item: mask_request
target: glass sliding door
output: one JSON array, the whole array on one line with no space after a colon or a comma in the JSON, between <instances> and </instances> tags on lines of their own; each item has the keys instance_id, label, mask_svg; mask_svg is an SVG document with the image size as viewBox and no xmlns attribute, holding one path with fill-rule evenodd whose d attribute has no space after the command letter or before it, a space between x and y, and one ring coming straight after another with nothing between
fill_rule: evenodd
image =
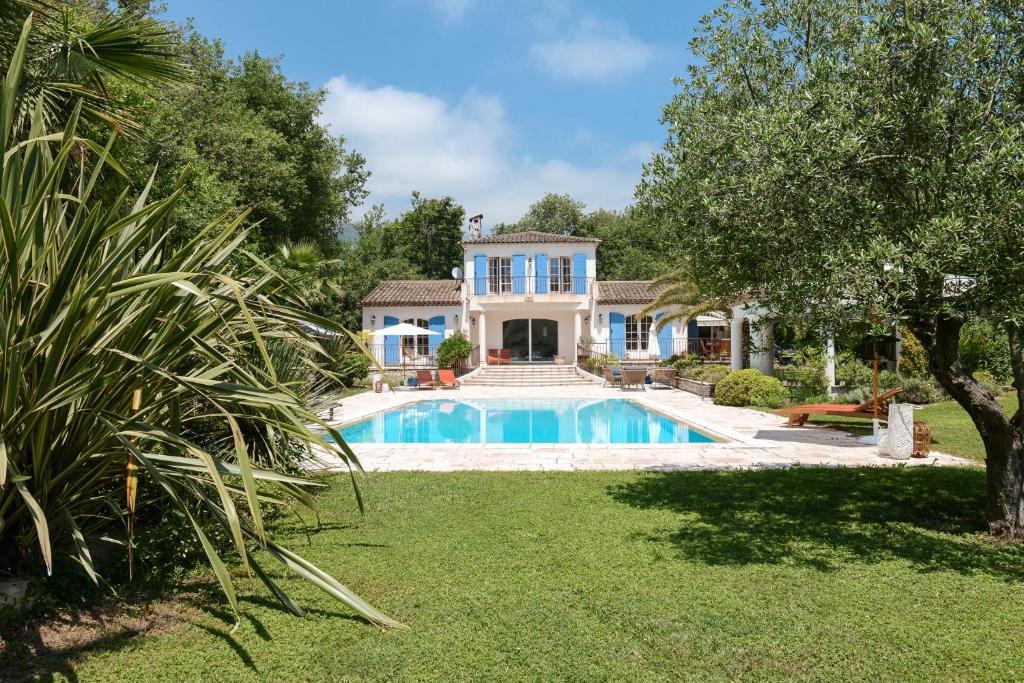
<instances>
[{"instance_id":1,"label":"glass sliding door","mask_svg":"<svg viewBox=\"0 0 1024 683\"><path fill-rule=\"evenodd\" d=\"M558 349L557 328L557 321L542 319L531 319L531 361L540 362L553 362Z\"/></svg>"},{"instance_id":2,"label":"glass sliding door","mask_svg":"<svg viewBox=\"0 0 1024 683\"><path fill-rule=\"evenodd\" d=\"M556 321L544 319L514 319L502 322L502 333L503 347L510 350L511 361L515 363L538 362L553 362L554 358L558 351L558 327Z\"/></svg>"},{"instance_id":3,"label":"glass sliding door","mask_svg":"<svg viewBox=\"0 0 1024 683\"><path fill-rule=\"evenodd\" d=\"M511 362L529 362L529 319L515 319L502 322L502 330L503 348L510 349Z\"/></svg>"}]
</instances>

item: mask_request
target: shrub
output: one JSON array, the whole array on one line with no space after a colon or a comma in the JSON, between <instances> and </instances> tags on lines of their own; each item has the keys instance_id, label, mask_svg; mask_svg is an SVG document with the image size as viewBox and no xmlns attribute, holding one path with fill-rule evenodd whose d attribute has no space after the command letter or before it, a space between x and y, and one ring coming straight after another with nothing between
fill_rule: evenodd
<instances>
[{"instance_id":1,"label":"shrub","mask_svg":"<svg viewBox=\"0 0 1024 683\"><path fill-rule=\"evenodd\" d=\"M371 364L371 359L364 354L357 352L350 352L345 354L338 360L335 371L339 382L344 386L348 388L354 387L368 378Z\"/></svg>"},{"instance_id":2,"label":"shrub","mask_svg":"<svg viewBox=\"0 0 1024 683\"><path fill-rule=\"evenodd\" d=\"M1008 382L1012 376L1012 369L1007 335L991 323L984 321L972 321L962 327L959 347L961 359L964 369L973 374L980 370L988 372L999 382Z\"/></svg>"},{"instance_id":3,"label":"shrub","mask_svg":"<svg viewBox=\"0 0 1024 683\"><path fill-rule=\"evenodd\" d=\"M860 386L868 385L872 382L873 372L872 368L852 354L853 353L845 352L837 356L836 365L836 382L844 384L852 390Z\"/></svg>"},{"instance_id":4,"label":"shrub","mask_svg":"<svg viewBox=\"0 0 1024 683\"><path fill-rule=\"evenodd\" d=\"M990 372L984 370L980 370L973 373L973 376L976 382L977 382L997 396L1001 394L1004 388L1003 384L996 379Z\"/></svg>"},{"instance_id":5,"label":"shrub","mask_svg":"<svg viewBox=\"0 0 1024 683\"><path fill-rule=\"evenodd\" d=\"M679 376L688 379L704 382L711 384L715 384L730 373L729 368L723 365L715 364L693 364L686 367L679 371Z\"/></svg>"},{"instance_id":6,"label":"shrub","mask_svg":"<svg viewBox=\"0 0 1024 683\"><path fill-rule=\"evenodd\" d=\"M457 362L467 360L472 352L473 345L466 337L462 331L458 330L449 337L443 340L437 348L436 357L437 364L439 368L453 368Z\"/></svg>"},{"instance_id":7,"label":"shrub","mask_svg":"<svg viewBox=\"0 0 1024 683\"><path fill-rule=\"evenodd\" d=\"M333 388L352 388L368 378L372 361L367 355L358 350L349 338L340 335L320 337L320 343L325 352L323 356L318 356L319 365L326 371L332 381Z\"/></svg>"},{"instance_id":8,"label":"shrub","mask_svg":"<svg viewBox=\"0 0 1024 683\"><path fill-rule=\"evenodd\" d=\"M922 405L938 402L945 399L946 395L934 381L928 378L910 377L888 371L880 371L879 376L879 394L899 387L903 388L903 392L895 397L894 402L917 404ZM873 387L870 380L865 384L857 387L846 393L842 398L846 401L852 403L861 403L870 400L873 395Z\"/></svg>"},{"instance_id":9,"label":"shrub","mask_svg":"<svg viewBox=\"0 0 1024 683\"><path fill-rule=\"evenodd\" d=\"M715 390L715 404L731 406L758 406L772 408L782 407L788 400L788 393L786 389L778 379L764 375L755 369L746 369L728 373L722 380L717 383Z\"/></svg>"},{"instance_id":10,"label":"shrub","mask_svg":"<svg viewBox=\"0 0 1024 683\"><path fill-rule=\"evenodd\" d=\"M902 375L922 378L930 376L930 371L928 365L928 355L922 344L906 326L900 328L901 346L901 355L898 370Z\"/></svg>"}]
</instances>

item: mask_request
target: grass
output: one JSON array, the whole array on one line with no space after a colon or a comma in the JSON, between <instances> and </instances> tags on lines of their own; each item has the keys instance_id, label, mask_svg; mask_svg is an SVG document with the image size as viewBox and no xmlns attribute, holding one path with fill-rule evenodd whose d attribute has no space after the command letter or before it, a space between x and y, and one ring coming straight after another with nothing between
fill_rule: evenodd
<instances>
[{"instance_id":1,"label":"grass","mask_svg":"<svg viewBox=\"0 0 1024 683\"><path fill-rule=\"evenodd\" d=\"M945 401L926 406L915 412L915 420L925 421L933 429L932 440L933 448L944 453L959 456L981 463L985 461L985 453L981 438L970 418L960 405L953 401ZM871 433L870 422L862 419L825 416L812 416L810 422L839 429L860 435ZM1017 408L1016 394L1008 393L999 398L1000 402L1007 414L1012 414Z\"/></svg>"},{"instance_id":2,"label":"grass","mask_svg":"<svg viewBox=\"0 0 1024 683\"><path fill-rule=\"evenodd\" d=\"M410 628L386 633L357 620L309 584L286 578L283 584L310 612L306 619L291 618L251 581L241 580L245 618L236 634L217 608L190 609L180 624L151 635L123 634L58 653L26 645L9 652L42 678L85 681L476 680L724 680L728 679L907 680L1018 680L1024 669L1018 634L1024 619L1024 547L994 543L984 535L984 477L980 468L865 468L709 473L400 473L371 475L366 485L367 515L358 518L342 478L322 496L323 526L308 536L300 527L278 521L278 535Z\"/></svg>"}]
</instances>

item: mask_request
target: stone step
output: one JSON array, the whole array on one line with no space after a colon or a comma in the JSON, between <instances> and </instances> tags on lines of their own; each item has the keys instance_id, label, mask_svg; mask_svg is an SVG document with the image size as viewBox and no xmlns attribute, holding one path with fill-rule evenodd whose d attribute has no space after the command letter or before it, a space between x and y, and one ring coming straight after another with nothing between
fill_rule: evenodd
<instances>
[{"instance_id":1,"label":"stone step","mask_svg":"<svg viewBox=\"0 0 1024 683\"><path fill-rule=\"evenodd\" d=\"M491 380L484 378L477 378L476 377L461 381L463 384L472 385L472 384L498 386L553 386L582 385L591 384L591 382L582 378L568 379L555 382L550 382L538 380Z\"/></svg>"}]
</instances>

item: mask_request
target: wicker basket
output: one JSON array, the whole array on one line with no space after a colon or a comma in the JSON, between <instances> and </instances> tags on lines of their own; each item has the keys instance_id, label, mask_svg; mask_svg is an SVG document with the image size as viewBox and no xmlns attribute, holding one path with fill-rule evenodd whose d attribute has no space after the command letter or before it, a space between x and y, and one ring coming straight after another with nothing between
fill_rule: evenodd
<instances>
[{"instance_id":1,"label":"wicker basket","mask_svg":"<svg viewBox=\"0 0 1024 683\"><path fill-rule=\"evenodd\" d=\"M930 451L932 433L932 429L924 421L915 421L913 432L913 457L920 458L926 457Z\"/></svg>"}]
</instances>

